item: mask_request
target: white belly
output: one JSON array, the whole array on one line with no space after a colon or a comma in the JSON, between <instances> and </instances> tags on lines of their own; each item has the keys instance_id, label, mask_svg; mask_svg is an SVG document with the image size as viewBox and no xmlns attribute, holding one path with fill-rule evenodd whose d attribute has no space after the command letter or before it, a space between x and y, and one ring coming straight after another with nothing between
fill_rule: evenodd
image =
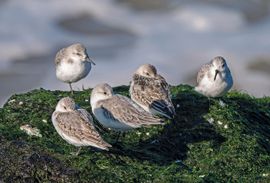
<instances>
[{"instance_id":1,"label":"white belly","mask_svg":"<svg viewBox=\"0 0 270 183\"><path fill-rule=\"evenodd\" d=\"M87 62L73 62L72 64L68 63L61 63L56 69L56 75L58 79L64 82L71 83L76 82L83 78L87 76L91 69L91 63Z\"/></svg>"},{"instance_id":2,"label":"white belly","mask_svg":"<svg viewBox=\"0 0 270 183\"><path fill-rule=\"evenodd\" d=\"M96 118L104 127L109 128L113 130L120 131L126 131L132 129L132 127L122 123L116 120L108 118L108 117L104 115L103 109L99 108L94 108L96 109L92 109L94 110L92 111Z\"/></svg>"},{"instance_id":3,"label":"white belly","mask_svg":"<svg viewBox=\"0 0 270 183\"><path fill-rule=\"evenodd\" d=\"M200 85L195 88L195 90L204 95L210 97L218 97L223 95L227 92L229 91L232 86L232 79L229 77L225 80L218 78L214 81L210 81L206 76L205 79L204 77L200 83Z\"/></svg>"}]
</instances>

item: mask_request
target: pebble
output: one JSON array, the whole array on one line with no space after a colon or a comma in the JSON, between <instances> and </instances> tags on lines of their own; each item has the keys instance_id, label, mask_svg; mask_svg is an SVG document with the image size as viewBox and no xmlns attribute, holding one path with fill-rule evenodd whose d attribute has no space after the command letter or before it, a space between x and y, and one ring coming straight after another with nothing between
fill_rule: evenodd
<instances>
[{"instance_id":1,"label":"pebble","mask_svg":"<svg viewBox=\"0 0 270 183\"><path fill-rule=\"evenodd\" d=\"M215 121L214 120L213 118L210 118L206 120L211 124Z\"/></svg>"},{"instance_id":2,"label":"pebble","mask_svg":"<svg viewBox=\"0 0 270 183\"><path fill-rule=\"evenodd\" d=\"M32 127L28 124L24 125L23 124L20 128L20 130L24 131L26 133L30 136L42 137L41 133L40 135L40 130L38 128Z\"/></svg>"}]
</instances>

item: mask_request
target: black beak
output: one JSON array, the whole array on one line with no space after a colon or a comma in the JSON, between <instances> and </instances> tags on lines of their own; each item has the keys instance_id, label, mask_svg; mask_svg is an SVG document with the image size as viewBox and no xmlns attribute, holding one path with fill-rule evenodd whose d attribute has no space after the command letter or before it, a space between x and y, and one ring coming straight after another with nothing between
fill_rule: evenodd
<instances>
[{"instance_id":1,"label":"black beak","mask_svg":"<svg viewBox=\"0 0 270 183\"><path fill-rule=\"evenodd\" d=\"M216 79L217 75L219 72L219 70L215 70L214 82Z\"/></svg>"},{"instance_id":2,"label":"black beak","mask_svg":"<svg viewBox=\"0 0 270 183\"><path fill-rule=\"evenodd\" d=\"M87 54L86 60L94 65L96 65L92 59L91 60Z\"/></svg>"}]
</instances>

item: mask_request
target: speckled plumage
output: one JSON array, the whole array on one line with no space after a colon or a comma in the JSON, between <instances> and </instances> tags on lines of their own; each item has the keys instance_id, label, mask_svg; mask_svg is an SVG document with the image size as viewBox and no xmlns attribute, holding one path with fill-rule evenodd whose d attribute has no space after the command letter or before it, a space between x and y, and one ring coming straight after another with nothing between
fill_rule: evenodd
<instances>
[{"instance_id":1,"label":"speckled plumage","mask_svg":"<svg viewBox=\"0 0 270 183\"><path fill-rule=\"evenodd\" d=\"M172 119L175 114L175 110L172 102L170 96L170 88L168 84L164 78L160 75L156 73L156 68L151 65L147 64L142 66L137 70L133 76L133 77L131 84L129 92L130 90L131 99L147 111L152 113L155 114L159 114ZM147 74L148 72L152 73L148 75Z\"/></svg>"},{"instance_id":2,"label":"speckled plumage","mask_svg":"<svg viewBox=\"0 0 270 183\"><path fill-rule=\"evenodd\" d=\"M129 129L138 128L144 126L162 124L163 121L159 118L153 116L145 111L139 106L127 97L120 95L113 95L111 87L107 84L101 84L94 88L91 95L91 104L93 113L100 123L105 127L120 131L131 130ZM106 94L103 93L106 92Z\"/></svg>"},{"instance_id":3,"label":"speckled plumage","mask_svg":"<svg viewBox=\"0 0 270 183\"><path fill-rule=\"evenodd\" d=\"M52 115L52 121L55 128L59 135L66 141L71 144L79 147L82 146L92 146L96 147L100 149L107 150L111 145L104 141L100 135L96 130L93 124L92 118L90 114L86 110L78 108L76 109L75 103L74 103L73 99L69 98L70 97L65 97L60 100L57 105L56 109Z\"/></svg>"},{"instance_id":4,"label":"speckled plumage","mask_svg":"<svg viewBox=\"0 0 270 183\"><path fill-rule=\"evenodd\" d=\"M197 75L197 85L195 88L196 91L208 97L218 97L223 95L228 92L231 88L233 84L233 79L229 68L224 58L220 56L217 56L208 63L202 66Z\"/></svg>"},{"instance_id":5,"label":"speckled plumage","mask_svg":"<svg viewBox=\"0 0 270 183\"><path fill-rule=\"evenodd\" d=\"M210 80L211 76L211 73L207 71L211 70L210 69L212 65L211 63L208 63L202 66L197 74L197 83L200 83L201 81L204 77L208 77Z\"/></svg>"},{"instance_id":6,"label":"speckled plumage","mask_svg":"<svg viewBox=\"0 0 270 183\"><path fill-rule=\"evenodd\" d=\"M76 43L74 44L73 44L65 48L60 49L57 53L55 59L55 64L58 65L62 62L69 62L67 61L71 58L68 58L68 57L72 51L77 51L75 52L82 54L77 56L89 57L88 56L87 51L85 47L85 46L80 43Z\"/></svg>"}]
</instances>

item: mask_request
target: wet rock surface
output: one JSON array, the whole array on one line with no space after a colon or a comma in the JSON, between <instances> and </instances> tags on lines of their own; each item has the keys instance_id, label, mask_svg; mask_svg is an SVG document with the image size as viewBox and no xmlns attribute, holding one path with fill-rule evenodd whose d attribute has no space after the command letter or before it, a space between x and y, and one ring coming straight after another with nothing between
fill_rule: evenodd
<instances>
[{"instance_id":1,"label":"wet rock surface","mask_svg":"<svg viewBox=\"0 0 270 183\"><path fill-rule=\"evenodd\" d=\"M41 149L35 147L30 145L26 142L18 139L9 141L0 134L0 145L1 143L0 151L0 155L1 159L0 164L0 182L43 182L47 181L52 182L70 182L75 181L78 176L78 171L70 168L64 164L58 159L48 154L41 151Z\"/></svg>"}]
</instances>

